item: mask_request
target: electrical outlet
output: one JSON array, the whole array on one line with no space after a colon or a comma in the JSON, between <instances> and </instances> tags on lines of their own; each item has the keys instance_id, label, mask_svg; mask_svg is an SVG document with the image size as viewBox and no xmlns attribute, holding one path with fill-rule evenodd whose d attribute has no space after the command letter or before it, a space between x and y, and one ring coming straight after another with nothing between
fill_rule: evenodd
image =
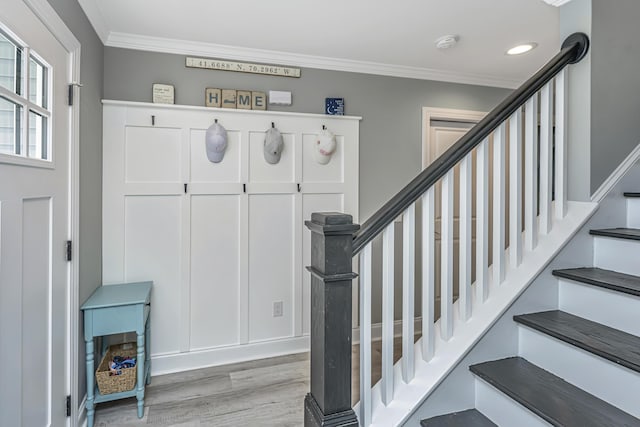
<instances>
[{"instance_id":1,"label":"electrical outlet","mask_svg":"<svg viewBox=\"0 0 640 427\"><path fill-rule=\"evenodd\" d=\"M283 303L282 301L278 301L273 303L273 317L282 317L283 315Z\"/></svg>"}]
</instances>

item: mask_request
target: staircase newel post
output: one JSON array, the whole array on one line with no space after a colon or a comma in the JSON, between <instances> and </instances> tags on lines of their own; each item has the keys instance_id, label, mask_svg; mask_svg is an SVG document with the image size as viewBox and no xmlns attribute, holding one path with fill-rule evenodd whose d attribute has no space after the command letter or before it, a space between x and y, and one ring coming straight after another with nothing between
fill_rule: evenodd
<instances>
[{"instance_id":1,"label":"staircase newel post","mask_svg":"<svg viewBox=\"0 0 640 427\"><path fill-rule=\"evenodd\" d=\"M359 225L353 224L351 215L336 213L313 213L310 221L304 222L311 231L311 266L307 268L311 274L311 328L310 333L311 361L310 391L305 398L305 408L304 423L305 427L358 426L358 420L351 406L352 305L352 280L358 275L352 271L353 245L353 235L359 229Z\"/></svg>"}]
</instances>

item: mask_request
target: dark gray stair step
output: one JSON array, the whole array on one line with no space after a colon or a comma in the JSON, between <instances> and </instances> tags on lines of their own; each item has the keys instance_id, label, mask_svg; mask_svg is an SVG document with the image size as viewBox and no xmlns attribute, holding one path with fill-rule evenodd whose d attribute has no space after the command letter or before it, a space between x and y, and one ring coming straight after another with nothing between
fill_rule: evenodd
<instances>
[{"instance_id":1,"label":"dark gray stair step","mask_svg":"<svg viewBox=\"0 0 640 427\"><path fill-rule=\"evenodd\" d=\"M576 281L616 291L636 296L640 296L640 277L604 269L589 267L584 268L579 268L554 270L553 275L559 277Z\"/></svg>"},{"instance_id":2,"label":"dark gray stair step","mask_svg":"<svg viewBox=\"0 0 640 427\"><path fill-rule=\"evenodd\" d=\"M640 372L640 337L558 310L513 316L515 321L577 347L634 371Z\"/></svg>"},{"instance_id":3,"label":"dark gray stair step","mask_svg":"<svg viewBox=\"0 0 640 427\"><path fill-rule=\"evenodd\" d=\"M475 409L469 409L469 410L438 416L423 420L421 422L421 427L497 427L497 425L487 418L480 412Z\"/></svg>"},{"instance_id":4,"label":"dark gray stair step","mask_svg":"<svg viewBox=\"0 0 640 427\"><path fill-rule=\"evenodd\" d=\"M590 230L590 234L599 236L635 240L640 240L640 229L630 228L612 228L610 229L598 229Z\"/></svg>"},{"instance_id":5,"label":"dark gray stair step","mask_svg":"<svg viewBox=\"0 0 640 427\"><path fill-rule=\"evenodd\" d=\"M640 193L636 192L625 192L624 195L625 197L634 198L638 198L640 197Z\"/></svg>"},{"instance_id":6,"label":"dark gray stair step","mask_svg":"<svg viewBox=\"0 0 640 427\"><path fill-rule=\"evenodd\" d=\"M580 427L627 426L640 426L640 421L630 415L575 386L519 357L505 359L483 363L470 366L471 372L554 426Z\"/></svg>"}]
</instances>

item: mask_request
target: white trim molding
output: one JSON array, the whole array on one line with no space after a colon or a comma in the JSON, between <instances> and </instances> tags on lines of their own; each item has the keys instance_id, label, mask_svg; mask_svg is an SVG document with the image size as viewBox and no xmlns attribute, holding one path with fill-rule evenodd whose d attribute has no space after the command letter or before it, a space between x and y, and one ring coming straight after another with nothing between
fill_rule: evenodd
<instances>
[{"instance_id":1,"label":"white trim molding","mask_svg":"<svg viewBox=\"0 0 640 427\"><path fill-rule=\"evenodd\" d=\"M542 0L546 3L553 6L559 7L571 1L572 0Z\"/></svg>"},{"instance_id":2,"label":"white trim molding","mask_svg":"<svg viewBox=\"0 0 640 427\"><path fill-rule=\"evenodd\" d=\"M592 202L600 203L622 178L636 162L640 161L640 144L638 144L605 181L601 185L591 197Z\"/></svg>"},{"instance_id":3,"label":"white trim molding","mask_svg":"<svg viewBox=\"0 0 640 427\"><path fill-rule=\"evenodd\" d=\"M91 23L98 36L101 40L104 45L109 37L109 31L105 20L98 6L98 2L87 0L78 0L79 3L84 12Z\"/></svg>"},{"instance_id":4,"label":"white trim molding","mask_svg":"<svg viewBox=\"0 0 640 427\"><path fill-rule=\"evenodd\" d=\"M428 149L430 145L431 120L468 123L476 124L486 116L487 112L442 108L422 107L422 169L426 168L434 159L430 159Z\"/></svg>"},{"instance_id":5,"label":"white trim molding","mask_svg":"<svg viewBox=\"0 0 640 427\"><path fill-rule=\"evenodd\" d=\"M240 61L246 61L338 71L390 76L417 79L507 88L515 88L523 82L519 80L498 78L488 75L406 66L300 54L270 50L258 49L184 40L157 37L117 32L110 32L106 38L105 46L147 51L184 55L191 55ZM91 21L95 25L94 14L86 11ZM80 3L90 3L85 0Z\"/></svg>"}]
</instances>

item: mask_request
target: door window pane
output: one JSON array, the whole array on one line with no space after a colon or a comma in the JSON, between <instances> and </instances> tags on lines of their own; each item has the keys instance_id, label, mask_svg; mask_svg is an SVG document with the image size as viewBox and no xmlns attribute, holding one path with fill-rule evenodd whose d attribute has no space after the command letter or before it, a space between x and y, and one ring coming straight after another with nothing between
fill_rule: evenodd
<instances>
[{"instance_id":1,"label":"door window pane","mask_svg":"<svg viewBox=\"0 0 640 427\"><path fill-rule=\"evenodd\" d=\"M47 118L40 115L32 111L29 111L29 138L28 157L33 158L44 159L48 159L48 147L47 124Z\"/></svg>"},{"instance_id":2,"label":"door window pane","mask_svg":"<svg viewBox=\"0 0 640 427\"><path fill-rule=\"evenodd\" d=\"M21 79L22 49L15 44L12 40L0 31L0 85L17 94L21 94Z\"/></svg>"},{"instance_id":3,"label":"door window pane","mask_svg":"<svg viewBox=\"0 0 640 427\"><path fill-rule=\"evenodd\" d=\"M31 56L29 59L29 78L30 82L29 87L29 100L34 103L44 108L47 108L47 80L48 69Z\"/></svg>"},{"instance_id":4,"label":"door window pane","mask_svg":"<svg viewBox=\"0 0 640 427\"><path fill-rule=\"evenodd\" d=\"M20 154L20 134L22 114L22 106L0 97L0 153L7 154Z\"/></svg>"}]
</instances>

